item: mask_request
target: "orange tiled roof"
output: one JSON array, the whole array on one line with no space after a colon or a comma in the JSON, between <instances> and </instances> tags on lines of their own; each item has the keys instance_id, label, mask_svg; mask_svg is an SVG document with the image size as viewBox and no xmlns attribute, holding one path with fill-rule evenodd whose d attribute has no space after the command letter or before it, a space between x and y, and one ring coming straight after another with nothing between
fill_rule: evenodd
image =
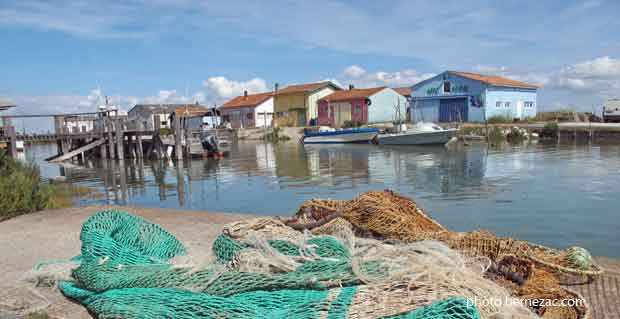
<instances>
[{"instance_id":1,"label":"orange tiled roof","mask_svg":"<svg viewBox=\"0 0 620 319\"><path fill-rule=\"evenodd\" d=\"M452 71L448 71L448 72L467 78L485 83L490 85L501 86L513 87L526 88L531 88L535 89L539 87L538 86L531 84L514 80L499 76L489 75L485 75L473 73L466 72Z\"/></svg>"},{"instance_id":2,"label":"orange tiled roof","mask_svg":"<svg viewBox=\"0 0 620 319\"><path fill-rule=\"evenodd\" d=\"M400 87L396 88L392 88L398 93L401 94L401 95L406 97L411 96L411 91L412 93L411 87Z\"/></svg>"},{"instance_id":3,"label":"orange tiled roof","mask_svg":"<svg viewBox=\"0 0 620 319\"><path fill-rule=\"evenodd\" d=\"M267 92L265 93L253 94L238 96L227 102L219 108L226 109L237 108L250 107L254 107L260 104L265 101L272 96L273 96L273 92Z\"/></svg>"},{"instance_id":4,"label":"orange tiled roof","mask_svg":"<svg viewBox=\"0 0 620 319\"><path fill-rule=\"evenodd\" d=\"M202 116L206 115L209 111L207 108L200 106L190 105L184 106L186 105L182 106L177 106L174 111L175 114L180 117L195 117Z\"/></svg>"},{"instance_id":5,"label":"orange tiled roof","mask_svg":"<svg viewBox=\"0 0 620 319\"><path fill-rule=\"evenodd\" d=\"M319 101L324 100L331 102L346 101L356 99L360 99L367 98L372 95L386 88L387 87L377 87L373 88L357 89L343 90L335 91L335 92L320 99Z\"/></svg>"},{"instance_id":6,"label":"orange tiled roof","mask_svg":"<svg viewBox=\"0 0 620 319\"><path fill-rule=\"evenodd\" d=\"M277 95L281 94L298 93L310 93L327 86L332 86L338 88L340 87L329 81L324 81L322 82L312 83L308 84L292 85L286 87L280 90L276 93Z\"/></svg>"}]
</instances>

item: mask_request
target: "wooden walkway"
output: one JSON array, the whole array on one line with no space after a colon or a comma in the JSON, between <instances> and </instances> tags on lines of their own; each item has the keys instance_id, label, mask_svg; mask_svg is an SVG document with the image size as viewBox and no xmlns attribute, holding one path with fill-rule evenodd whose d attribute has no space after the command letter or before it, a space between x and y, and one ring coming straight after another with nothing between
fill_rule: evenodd
<instances>
[{"instance_id":1,"label":"wooden walkway","mask_svg":"<svg viewBox=\"0 0 620 319\"><path fill-rule=\"evenodd\" d=\"M577 292L583 296L589 304L593 315L593 319L620 319L620 260L602 257L596 257L596 262L603 268L605 272L603 276L589 285L568 286L567 288Z\"/></svg>"}]
</instances>

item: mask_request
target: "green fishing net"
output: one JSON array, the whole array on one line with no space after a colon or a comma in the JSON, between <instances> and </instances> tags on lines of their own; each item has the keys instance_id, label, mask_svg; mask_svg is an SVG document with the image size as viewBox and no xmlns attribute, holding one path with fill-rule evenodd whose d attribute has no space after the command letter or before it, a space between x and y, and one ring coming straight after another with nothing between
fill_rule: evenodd
<instances>
[{"instance_id":1,"label":"green fishing net","mask_svg":"<svg viewBox=\"0 0 620 319\"><path fill-rule=\"evenodd\" d=\"M239 271L234 262L242 251L256 249L251 242L238 241L225 234L218 236L211 249L218 263L196 268L173 265L170 259L187 253L183 244L162 228L139 217L117 211L105 211L94 215L85 222L80 235L82 243L80 265L71 272L75 282L60 282L59 287L63 294L83 304L92 313L102 318L346 318L358 290L365 287L352 268L350 251L335 237L327 236L311 237L301 245L278 239L266 241L276 253L300 259L297 267L288 271L281 270L270 273ZM432 318L461 319L480 318L477 310L463 299L456 298L447 300L389 318ZM386 276L387 269L379 261L370 261L359 264L360 271L375 277Z\"/></svg>"}]
</instances>

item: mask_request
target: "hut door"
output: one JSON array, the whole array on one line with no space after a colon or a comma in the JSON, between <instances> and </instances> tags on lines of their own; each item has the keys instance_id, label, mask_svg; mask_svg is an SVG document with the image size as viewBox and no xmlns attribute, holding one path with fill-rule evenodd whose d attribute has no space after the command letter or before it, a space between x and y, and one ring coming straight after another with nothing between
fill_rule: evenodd
<instances>
[{"instance_id":1,"label":"hut door","mask_svg":"<svg viewBox=\"0 0 620 319\"><path fill-rule=\"evenodd\" d=\"M440 99L439 116L439 122L464 122L468 121L468 117L467 98L461 98L457 99Z\"/></svg>"}]
</instances>

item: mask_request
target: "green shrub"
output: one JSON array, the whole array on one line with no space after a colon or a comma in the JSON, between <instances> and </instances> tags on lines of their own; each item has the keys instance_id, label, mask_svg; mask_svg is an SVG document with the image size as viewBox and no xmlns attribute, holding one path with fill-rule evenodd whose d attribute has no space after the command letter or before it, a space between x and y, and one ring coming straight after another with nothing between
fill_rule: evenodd
<instances>
[{"instance_id":1,"label":"green shrub","mask_svg":"<svg viewBox=\"0 0 620 319\"><path fill-rule=\"evenodd\" d=\"M545 124L541 133L541 137L553 138L557 138L559 131L559 127L557 122L549 122Z\"/></svg>"},{"instance_id":2,"label":"green shrub","mask_svg":"<svg viewBox=\"0 0 620 319\"><path fill-rule=\"evenodd\" d=\"M537 112L535 119L537 121L541 121L545 122L550 121L558 121L562 122L569 121L573 121L575 118L575 113L573 110L563 109L558 110L543 112Z\"/></svg>"},{"instance_id":3,"label":"green shrub","mask_svg":"<svg viewBox=\"0 0 620 319\"><path fill-rule=\"evenodd\" d=\"M43 184L41 182L39 170L35 165L25 164L15 160L6 155L4 152L0 152L0 220L23 214L32 212L43 209L48 208L53 190L51 185Z\"/></svg>"},{"instance_id":4,"label":"green shrub","mask_svg":"<svg viewBox=\"0 0 620 319\"><path fill-rule=\"evenodd\" d=\"M511 116L507 115L495 115L487 119L487 122L490 124L494 124L511 123L513 122L513 118Z\"/></svg>"}]
</instances>

